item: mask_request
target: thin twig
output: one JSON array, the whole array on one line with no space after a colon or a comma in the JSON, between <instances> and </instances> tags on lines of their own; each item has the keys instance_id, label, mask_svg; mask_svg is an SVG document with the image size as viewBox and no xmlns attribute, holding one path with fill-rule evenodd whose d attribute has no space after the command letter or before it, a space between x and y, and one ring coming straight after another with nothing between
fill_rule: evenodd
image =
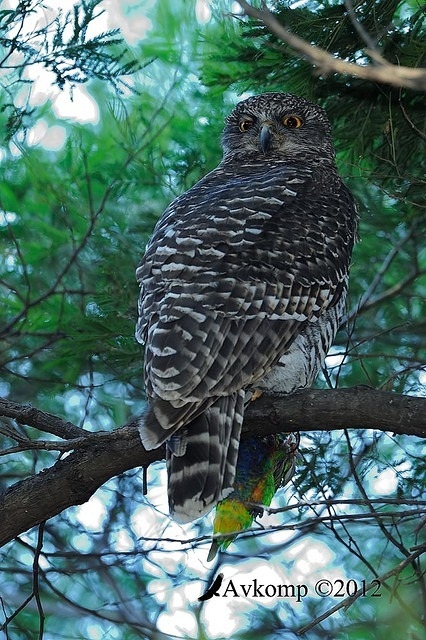
<instances>
[{"instance_id":1,"label":"thin twig","mask_svg":"<svg viewBox=\"0 0 426 640\"><path fill-rule=\"evenodd\" d=\"M366 504L371 513L377 520L378 525L384 535L406 558L409 554L408 550L393 536L383 523L382 514L378 513L369 500L367 493L359 476L354 463L353 454L353 448L348 431L345 428L344 433L348 448L349 464L354 481L360 493L366 501Z\"/></svg>"},{"instance_id":2,"label":"thin twig","mask_svg":"<svg viewBox=\"0 0 426 640\"><path fill-rule=\"evenodd\" d=\"M371 57L375 59L375 61L382 64L386 64L386 60L379 54L376 43L373 40L369 33L365 30L363 26L357 18L355 12L354 8L350 0L345 0L345 5L350 19L352 24L357 32L368 48L368 52Z\"/></svg>"},{"instance_id":3,"label":"thin twig","mask_svg":"<svg viewBox=\"0 0 426 640\"><path fill-rule=\"evenodd\" d=\"M424 140L426 140L426 133L422 130L420 129L413 123L403 105L401 95L399 97L399 106L403 115L404 118L416 134Z\"/></svg>"},{"instance_id":4,"label":"thin twig","mask_svg":"<svg viewBox=\"0 0 426 640\"><path fill-rule=\"evenodd\" d=\"M392 262L406 244L413 236L416 230L416 225L414 224L404 236L397 242L391 248L381 264L368 288L364 293L354 309L351 310L348 315L348 320L352 319L362 311L363 311L377 303L375 301L371 302L371 297L383 279ZM410 283L412 279L411 273L409 276ZM385 294L381 294L382 297Z\"/></svg>"},{"instance_id":5,"label":"thin twig","mask_svg":"<svg viewBox=\"0 0 426 640\"><path fill-rule=\"evenodd\" d=\"M40 576L40 571L39 562L43 544L43 540L44 528L46 523L42 522L39 526L38 531L37 545L35 551L33 565L33 593L36 603L39 616L39 631L38 640L42 640L44 630L45 616L40 594L40 584L39 580Z\"/></svg>"},{"instance_id":6,"label":"thin twig","mask_svg":"<svg viewBox=\"0 0 426 640\"><path fill-rule=\"evenodd\" d=\"M361 596L367 591L377 586L377 582L383 583L391 577L399 575L403 569L414 561L425 552L426 548L424 545L423 547L411 554L395 567L377 578L364 587L357 590L355 594L344 599L337 605L328 610L313 620L307 625L297 631L297 635L301 636L321 622L332 615L339 610L343 608L346 610Z\"/></svg>"}]
</instances>

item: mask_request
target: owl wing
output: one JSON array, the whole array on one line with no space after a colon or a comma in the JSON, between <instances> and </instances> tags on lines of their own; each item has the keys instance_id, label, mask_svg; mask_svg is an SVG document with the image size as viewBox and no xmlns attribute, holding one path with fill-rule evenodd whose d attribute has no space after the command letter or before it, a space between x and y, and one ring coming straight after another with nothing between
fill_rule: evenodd
<instances>
[{"instance_id":1,"label":"owl wing","mask_svg":"<svg viewBox=\"0 0 426 640\"><path fill-rule=\"evenodd\" d=\"M314 172L303 166L275 166L265 171L265 164L256 167L240 168L239 176L221 166L170 205L157 226L137 274L141 286L137 338L146 343L145 362L146 389L157 420L156 433L145 434L144 445L150 448L157 446L176 430L198 416L220 397L228 396L257 381L275 364L308 322L314 322L345 293L351 240L347 210L354 207L351 195L336 175L319 185Z\"/></svg>"}]
</instances>

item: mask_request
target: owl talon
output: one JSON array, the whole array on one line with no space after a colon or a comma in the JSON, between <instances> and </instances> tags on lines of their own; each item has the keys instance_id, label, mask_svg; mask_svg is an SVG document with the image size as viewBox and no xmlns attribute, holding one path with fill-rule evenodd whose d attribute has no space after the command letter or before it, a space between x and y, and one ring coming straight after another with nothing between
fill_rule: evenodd
<instances>
[{"instance_id":1,"label":"owl talon","mask_svg":"<svg viewBox=\"0 0 426 640\"><path fill-rule=\"evenodd\" d=\"M251 402L253 402L260 398L263 394L263 391L259 389L254 389L254 390L250 399Z\"/></svg>"}]
</instances>

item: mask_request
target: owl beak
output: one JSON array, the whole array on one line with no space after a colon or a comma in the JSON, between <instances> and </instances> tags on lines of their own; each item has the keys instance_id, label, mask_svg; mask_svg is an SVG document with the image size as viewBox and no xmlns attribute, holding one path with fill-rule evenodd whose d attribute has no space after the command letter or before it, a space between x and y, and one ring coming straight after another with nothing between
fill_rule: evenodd
<instances>
[{"instance_id":1,"label":"owl beak","mask_svg":"<svg viewBox=\"0 0 426 640\"><path fill-rule=\"evenodd\" d=\"M260 135L260 145L263 152L265 155L269 151L272 146L272 135L270 129L270 123L265 123L261 126Z\"/></svg>"}]
</instances>

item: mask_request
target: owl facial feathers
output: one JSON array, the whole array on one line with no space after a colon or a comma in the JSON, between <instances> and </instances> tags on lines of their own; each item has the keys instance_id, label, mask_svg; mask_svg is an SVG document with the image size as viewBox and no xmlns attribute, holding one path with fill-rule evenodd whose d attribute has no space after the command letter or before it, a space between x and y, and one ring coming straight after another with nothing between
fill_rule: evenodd
<instances>
[{"instance_id":1,"label":"owl facial feathers","mask_svg":"<svg viewBox=\"0 0 426 640\"><path fill-rule=\"evenodd\" d=\"M227 118L222 137L224 161L247 154L254 155L261 152L265 155L279 156L289 158L305 157L315 153L325 162L334 162L334 151L331 135L331 125L323 109L307 100L291 94L273 92L251 97L239 103ZM270 144L266 150L262 144L262 135L265 136L265 130L270 134Z\"/></svg>"}]
</instances>

